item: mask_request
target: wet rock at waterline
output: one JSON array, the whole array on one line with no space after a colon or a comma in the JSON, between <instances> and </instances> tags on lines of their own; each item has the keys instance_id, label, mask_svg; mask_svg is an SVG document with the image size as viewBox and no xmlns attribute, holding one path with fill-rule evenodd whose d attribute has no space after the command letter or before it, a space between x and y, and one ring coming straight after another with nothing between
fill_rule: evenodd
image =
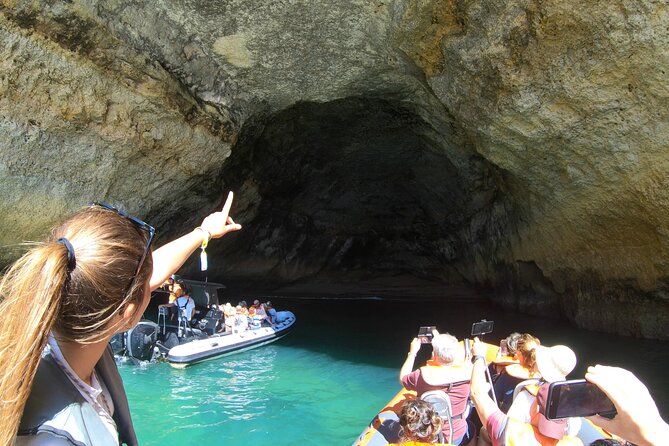
<instances>
[{"instance_id":1,"label":"wet rock at waterline","mask_svg":"<svg viewBox=\"0 0 669 446\"><path fill-rule=\"evenodd\" d=\"M504 305L528 312L562 314L581 326L639 336L667 338L669 257L668 54L669 6L664 2L604 2L468 1L214 2L132 1L32 2L0 1L0 181L1 244L14 247L24 239L40 239L51 225L90 200L107 199L155 223L164 240L194 225L228 188L236 191L235 216L246 229L210 247L211 276L272 283L377 282L408 276L433 284L473 285ZM0 260L7 265L21 250L3 249Z\"/></svg>"}]
</instances>

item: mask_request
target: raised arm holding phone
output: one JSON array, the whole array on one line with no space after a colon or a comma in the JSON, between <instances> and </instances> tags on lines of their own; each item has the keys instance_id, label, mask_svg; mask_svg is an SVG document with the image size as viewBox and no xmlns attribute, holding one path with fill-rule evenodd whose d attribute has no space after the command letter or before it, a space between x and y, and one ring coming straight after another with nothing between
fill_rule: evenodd
<instances>
[{"instance_id":1,"label":"raised arm holding phone","mask_svg":"<svg viewBox=\"0 0 669 446\"><path fill-rule=\"evenodd\" d=\"M638 446L657 446L669 444L669 426L661 417L657 407L646 386L631 372L622 368L597 365L589 368L584 378L596 385L606 394L616 407L617 414L611 419L596 415L589 418L592 422L606 430L631 442Z\"/></svg>"},{"instance_id":2,"label":"raised arm holding phone","mask_svg":"<svg viewBox=\"0 0 669 446\"><path fill-rule=\"evenodd\" d=\"M469 382L471 375L471 364L465 360L465 350L455 337L449 334L441 334L433 327L422 327L419 331L419 335L412 340L407 358L400 370L400 383L408 390L414 390L419 398L426 392L434 390L442 390L448 394L452 408L452 443L456 445L467 444L474 436L473 426L468 423L465 414L469 392ZM414 362L423 342L420 338L429 339L433 350L431 358L425 365L413 371ZM442 429L445 439L451 435L451 429L448 423L444 423Z\"/></svg>"}]
</instances>

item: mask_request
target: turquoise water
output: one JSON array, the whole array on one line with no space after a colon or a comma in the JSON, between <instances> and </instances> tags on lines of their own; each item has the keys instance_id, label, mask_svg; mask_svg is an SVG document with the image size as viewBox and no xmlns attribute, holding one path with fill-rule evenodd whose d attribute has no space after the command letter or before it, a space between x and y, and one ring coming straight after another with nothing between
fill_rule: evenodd
<instances>
[{"instance_id":1,"label":"turquoise water","mask_svg":"<svg viewBox=\"0 0 669 446\"><path fill-rule=\"evenodd\" d=\"M647 383L666 417L668 413L669 379L663 371L669 363L668 343L636 340L575 329L564 322L516 315L479 302L417 302L378 299L358 300L287 298L271 296L276 307L294 311L298 325L288 336L270 345L178 370L162 362L141 366L121 365L120 370L124 380L140 445L200 445L204 442L218 444L287 445L301 444L350 445L380 408L399 391L398 374L411 340L420 325L434 325L459 337L467 336L471 323L485 317L495 321L495 332L487 341L496 342L512 330L535 333L546 346L561 343L572 346L579 358L579 365L571 377L582 376L587 364L602 363L630 368ZM430 347L423 347L416 364L427 359Z\"/></svg>"},{"instance_id":2,"label":"turquoise water","mask_svg":"<svg viewBox=\"0 0 669 446\"><path fill-rule=\"evenodd\" d=\"M155 364L138 369L131 366L122 367L122 374L126 384L140 445L176 444L193 445L214 440L218 443L270 445L311 444L314 434L325 434L329 440L323 444L349 444L379 404L360 404L360 400L375 401L379 394L389 396L395 383L388 370L373 366L335 359L324 353L313 352L289 345L274 344L252 352L246 352L184 370L173 369L166 364Z\"/></svg>"}]
</instances>

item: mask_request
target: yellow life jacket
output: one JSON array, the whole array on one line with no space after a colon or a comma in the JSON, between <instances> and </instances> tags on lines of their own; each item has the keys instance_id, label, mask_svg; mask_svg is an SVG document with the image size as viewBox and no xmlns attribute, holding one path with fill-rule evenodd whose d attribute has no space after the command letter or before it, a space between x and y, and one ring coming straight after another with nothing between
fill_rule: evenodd
<instances>
[{"instance_id":1,"label":"yellow life jacket","mask_svg":"<svg viewBox=\"0 0 669 446\"><path fill-rule=\"evenodd\" d=\"M184 291L180 284L174 284L171 291L170 292L168 302L171 304L175 302L177 298L182 296L184 293Z\"/></svg>"},{"instance_id":2,"label":"yellow life jacket","mask_svg":"<svg viewBox=\"0 0 669 446\"><path fill-rule=\"evenodd\" d=\"M536 397L539 392L541 385L541 383L531 383L526 385L522 387L529 392L532 395Z\"/></svg>"},{"instance_id":3,"label":"yellow life jacket","mask_svg":"<svg viewBox=\"0 0 669 446\"><path fill-rule=\"evenodd\" d=\"M495 358L495 359L492 363L497 365L504 366L514 364L518 364L519 360L512 356L500 356Z\"/></svg>"},{"instance_id":4,"label":"yellow life jacket","mask_svg":"<svg viewBox=\"0 0 669 446\"><path fill-rule=\"evenodd\" d=\"M529 370L523 366L518 363L508 364L510 365L505 366L506 373L513 377L525 380L525 379L529 379L537 377Z\"/></svg>"},{"instance_id":5,"label":"yellow life jacket","mask_svg":"<svg viewBox=\"0 0 669 446\"><path fill-rule=\"evenodd\" d=\"M577 437L566 436L558 440L542 435L536 427L529 423L525 423L508 417L505 433L505 446L584 446L583 442Z\"/></svg>"}]
</instances>

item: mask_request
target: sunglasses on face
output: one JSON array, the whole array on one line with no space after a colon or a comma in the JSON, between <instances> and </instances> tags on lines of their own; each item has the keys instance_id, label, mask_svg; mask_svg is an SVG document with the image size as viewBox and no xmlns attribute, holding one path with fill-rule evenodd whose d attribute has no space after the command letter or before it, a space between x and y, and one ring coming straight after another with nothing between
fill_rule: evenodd
<instances>
[{"instance_id":1,"label":"sunglasses on face","mask_svg":"<svg viewBox=\"0 0 669 446\"><path fill-rule=\"evenodd\" d=\"M124 293L124 297L129 293L137 277L150 250L151 245L155 235L155 229L151 226L143 221L124 212L105 202L96 202L91 206L97 206L116 213L119 215L128 219L138 228L147 232L148 236L143 254L140 258L137 268L128 285Z\"/></svg>"}]
</instances>

